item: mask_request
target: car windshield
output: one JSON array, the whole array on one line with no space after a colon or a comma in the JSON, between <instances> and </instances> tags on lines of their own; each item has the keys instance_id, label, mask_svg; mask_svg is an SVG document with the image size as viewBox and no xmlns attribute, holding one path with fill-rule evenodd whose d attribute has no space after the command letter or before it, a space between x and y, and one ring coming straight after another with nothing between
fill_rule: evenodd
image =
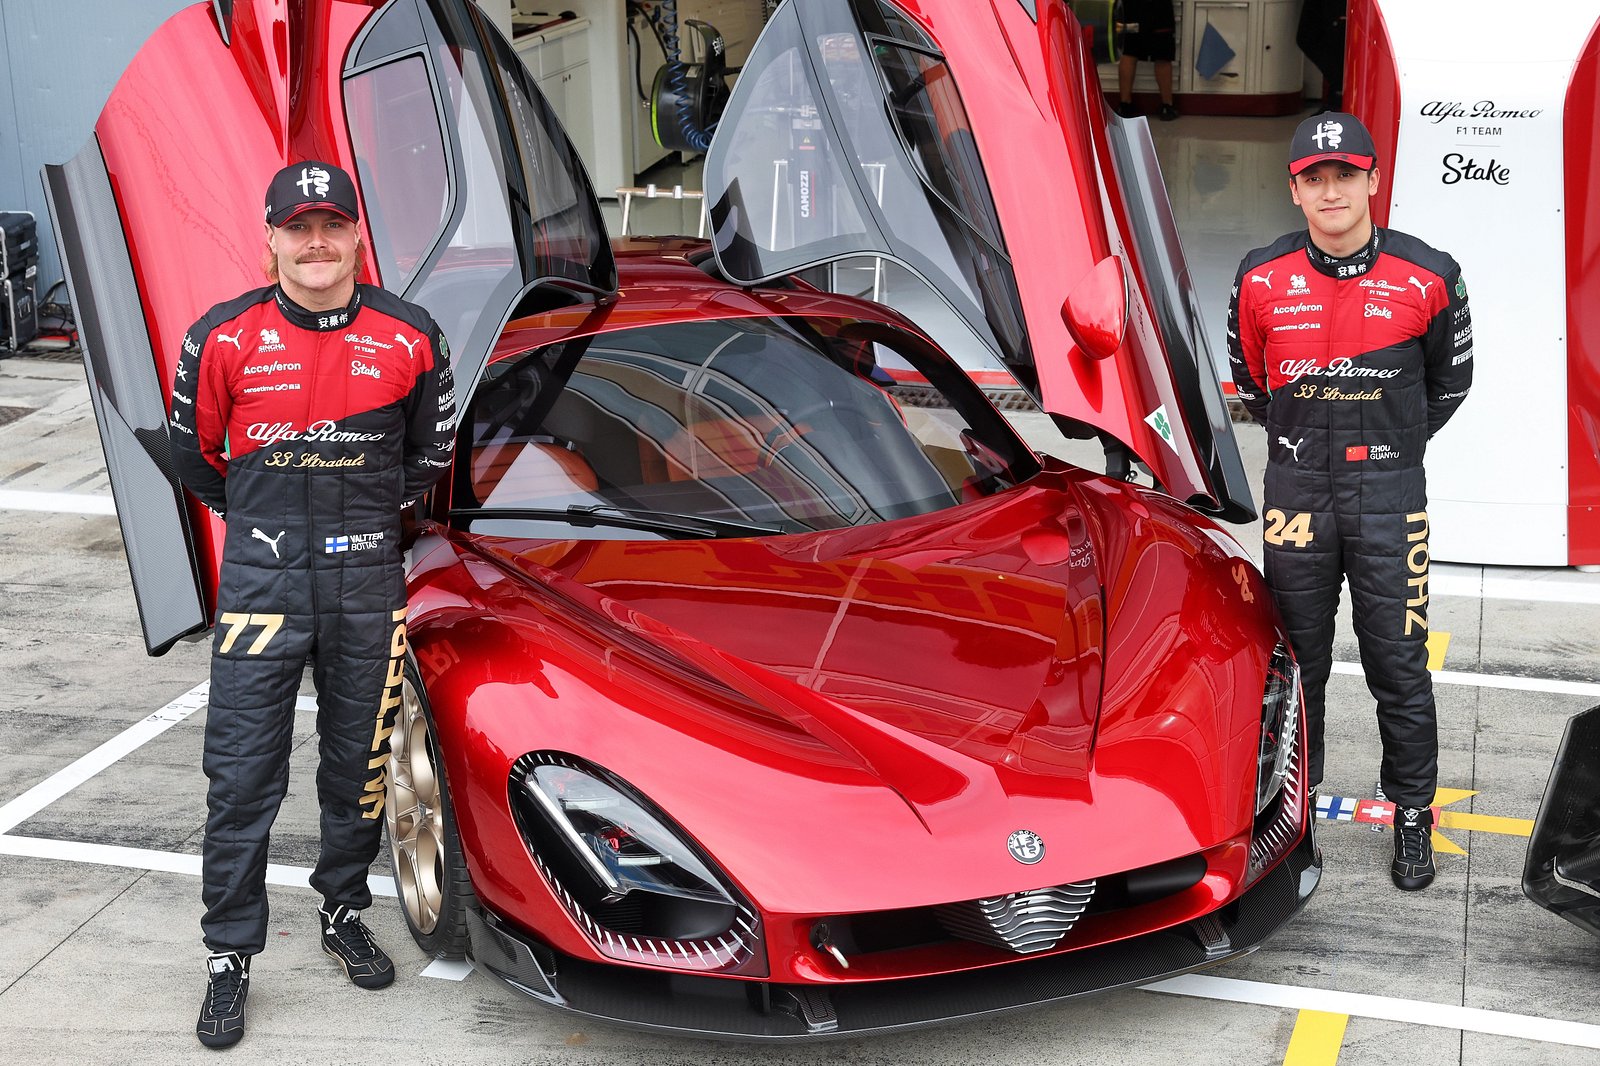
<instances>
[{"instance_id":1,"label":"car windshield","mask_svg":"<svg viewBox=\"0 0 1600 1066\"><path fill-rule=\"evenodd\" d=\"M625 539L759 535L839 528L929 513L1010 488L1039 470L1034 456L959 369L921 339L885 324L833 318L745 318L648 326L572 339L491 364L469 408L459 444L452 512L457 523L478 532L508 535Z\"/></svg>"}]
</instances>

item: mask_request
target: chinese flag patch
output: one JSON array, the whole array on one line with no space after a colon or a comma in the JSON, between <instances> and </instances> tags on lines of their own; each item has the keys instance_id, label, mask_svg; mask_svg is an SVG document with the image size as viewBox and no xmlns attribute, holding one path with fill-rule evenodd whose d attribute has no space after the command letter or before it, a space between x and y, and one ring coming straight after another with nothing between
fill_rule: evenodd
<instances>
[{"instance_id":1,"label":"chinese flag patch","mask_svg":"<svg viewBox=\"0 0 1600 1066\"><path fill-rule=\"evenodd\" d=\"M1369 446L1364 445L1346 447L1346 461L1364 461L1368 459L1369 451Z\"/></svg>"}]
</instances>

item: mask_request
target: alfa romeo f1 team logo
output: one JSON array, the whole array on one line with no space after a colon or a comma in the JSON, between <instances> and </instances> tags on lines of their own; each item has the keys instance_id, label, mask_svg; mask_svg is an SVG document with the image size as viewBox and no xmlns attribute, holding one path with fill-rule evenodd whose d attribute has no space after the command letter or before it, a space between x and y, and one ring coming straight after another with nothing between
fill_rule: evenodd
<instances>
[{"instance_id":1,"label":"alfa romeo f1 team logo","mask_svg":"<svg viewBox=\"0 0 1600 1066\"><path fill-rule=\"evenodd\" d=\"M1325 121L1318 125L1312 137L1319 149L1338 149L1342 140L1343 128L1342 124L1336 121Z\"/></svg>"},{"instance_id":2,"label":"alfa romeo f1 team logo","mask_svg":"<svg viewBox=\"0 0 1600 1066\"><path fill-rule=\"evenodd\" d=\"M1041 836L1029 830L1021 829L1010 834L1007 843L1008 849L1013 858L1022 863L1031 865L1040 861L1043 857L1045 848Z\"/></svg>"}]
</instances>

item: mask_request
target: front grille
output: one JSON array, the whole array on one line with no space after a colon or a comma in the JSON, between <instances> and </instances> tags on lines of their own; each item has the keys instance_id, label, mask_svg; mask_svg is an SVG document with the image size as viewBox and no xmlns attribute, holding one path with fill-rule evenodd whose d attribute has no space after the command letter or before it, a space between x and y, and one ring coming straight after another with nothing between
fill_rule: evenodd
<instances>
[{"instance_id":1,"label":"front grille","mask_svg":"<svg viewBox=\"0 0 1600 1066\"><path fill-rule=\"evenodd\" d=\"M1072 928L1093 898L1097 881L1089 880L1042 889L936 907L935 912L940 923L952 936L1023 954L1043 951L1055 946Z\"/></svg>"}]
</instances>

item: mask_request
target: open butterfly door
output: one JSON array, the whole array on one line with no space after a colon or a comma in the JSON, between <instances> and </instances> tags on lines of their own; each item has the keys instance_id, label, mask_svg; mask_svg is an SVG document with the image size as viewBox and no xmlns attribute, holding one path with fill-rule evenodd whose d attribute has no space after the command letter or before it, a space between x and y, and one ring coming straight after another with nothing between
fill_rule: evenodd
<instances>
[{"instance_id":1,"label":"open butterfly door","mask_svg":"<svg viewBox=\"0 0 1600 1066\"><path fill-rule=\"evenodd\" d=\"M1252 520L1256 513L1145 122L1116 120L1103 106L1096 72L1078 24L1061 0L808 0L779 7L747 61L707 157L706 182L719 264L730 278L751 284L845 258L875 256L893 260L922 278L1067 432L1107 434L1129 448L1171 495L1233 522Z\"/></svg>"}]
</instances>

